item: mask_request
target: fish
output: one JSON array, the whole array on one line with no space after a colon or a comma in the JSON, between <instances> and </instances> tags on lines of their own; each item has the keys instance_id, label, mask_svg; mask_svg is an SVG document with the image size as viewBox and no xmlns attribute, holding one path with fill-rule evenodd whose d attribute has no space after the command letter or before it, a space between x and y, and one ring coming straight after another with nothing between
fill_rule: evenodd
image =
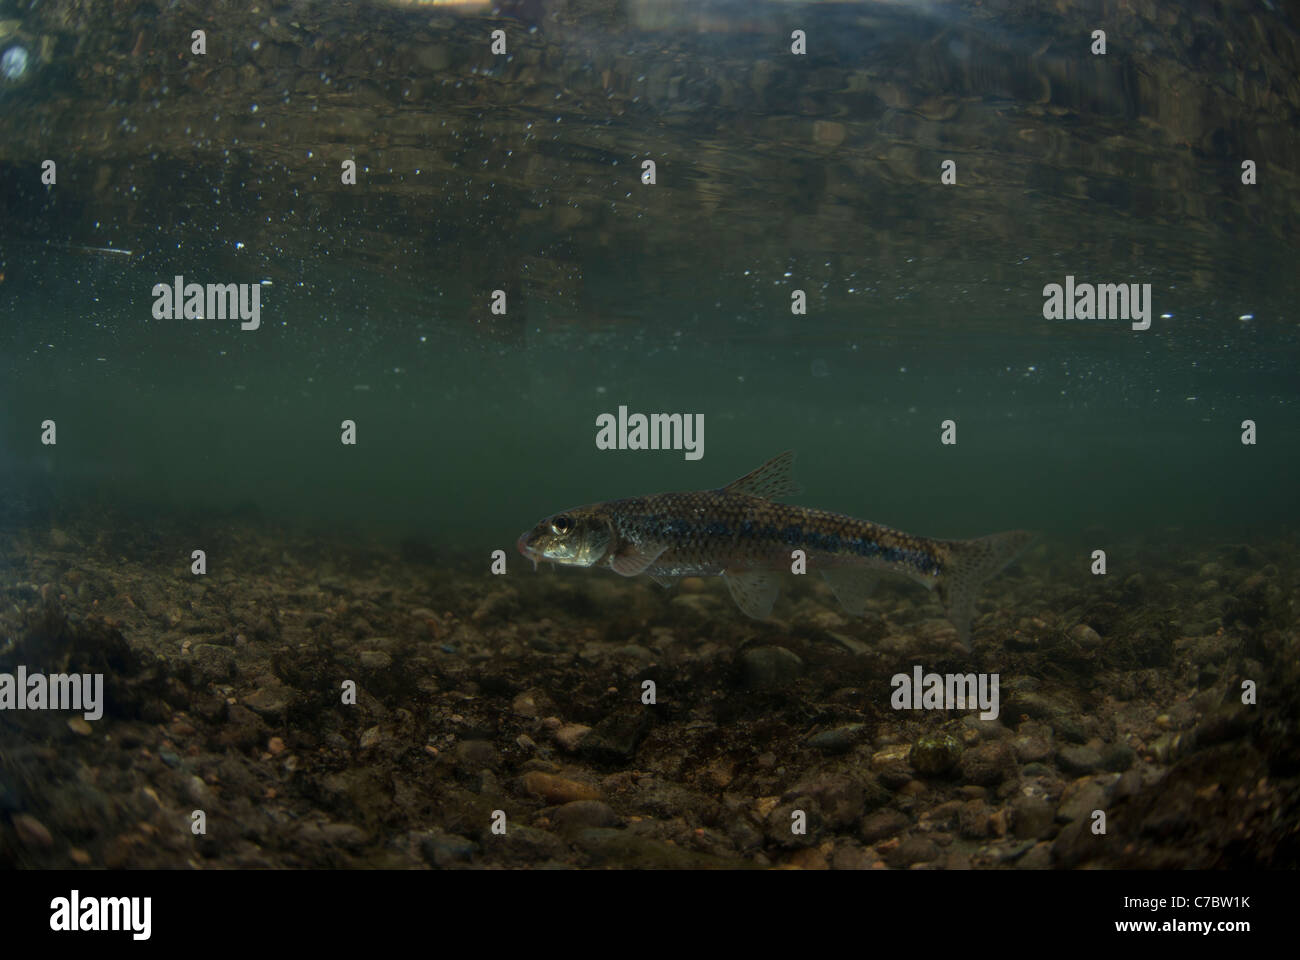
<instances>
[{"instance_id":1,"label":"fish","mask_svg":"<svg viewBox=\"0 0 1300 960\"><path fill-rule=\"evenodd\" d=\"M1014 530L970 540L945 540L918 536L842 514L778 502L800 493L792 474L795 453L786 450L742 477L718 489L650 495L583 505L546 517L518 538L517 549L536 566L542 560L565 566L610 569L624 577L647 575L667 587L683 577L721 576L738 608L754 619L767 620L780 593L782 575L791 569L794 550L803 550L808 572L818 571L844 609L860 617L880 576L898 575L937 591L965 649L972 650L970 627L979 590L1013 560L1036 535L1026 530Z\"/></svg>"}]
</instances>

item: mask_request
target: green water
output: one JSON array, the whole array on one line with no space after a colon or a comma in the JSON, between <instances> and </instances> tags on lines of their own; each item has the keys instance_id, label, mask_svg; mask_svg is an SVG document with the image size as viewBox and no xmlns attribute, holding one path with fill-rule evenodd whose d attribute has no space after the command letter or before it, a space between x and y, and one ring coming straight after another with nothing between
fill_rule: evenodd
<instances>
[{"instance_id":1,"label":"green water","mask_svg":"<svg viewBox=\"0 0 1300 960\"><path fill-rule=\"evenodd\" d=\"M108 88L72 61L61 33L50 60L4 88L0 246L0 468L15 502L39 489L60 510L96 496L156 512L258 508L269 519L396 540L410 535L476 552L506 547L536 518L577 503L664 490L719 486L787 447L797 450L805 503L940 537L1027 526L1067 539L1181 529L1193 541L1296 529L1300 435L1295 227L1297 223L1294 45L1233 54L1221 40L1262 26L1295 38L1287 13L1252 7L1239 23L1182 20L1193 42L1133 17L1114 23L1106 58L1089 54L1081 9L1016 27L958 3L915 12L875 5L717 7L721 22L651 17L654 6L587 4L535 21L503 19L517 52L507 61L483 50L487 21L386 9L359 42L345 11L317 27L321 35L359 43L360 67L339 47L307 66L306 35L277 41L278 61L241 43L210 58L247 71L203 89L163 58L138 61L139 85ZM199 283L264 281L260 330L240 331L237 321L153 319L151 287L179 274ZM1152 284L1153 322L1043 320L1043 287L1069 274L1094 282ZM631 411L703 414L706 452L597 450L595 418L622 405ZM39 185L38 161L49 154L62 163L56 187ZM360 184L338 185L338 159L358 157ZM806 59L788 52L794 22L813 38ZM1259 184L1240 184L1239 158L1258 162ZM659 162L655 186L637 181L645 156ZM957 185L940 185L939 163L957 160ZM511 294L505 318L489 309L496 288ZM792 290L807 291L808 314L791 315ZM341 421L356 421L358 443L340 443ZM57 422L57 446L40 443L45 419ZM1244 419L1258 424L1257 444L1240 443ZM939 443L946 419L957 423L957 444ZM43 34L35 12L22 29Z\"/></svg>"}]
</instances>

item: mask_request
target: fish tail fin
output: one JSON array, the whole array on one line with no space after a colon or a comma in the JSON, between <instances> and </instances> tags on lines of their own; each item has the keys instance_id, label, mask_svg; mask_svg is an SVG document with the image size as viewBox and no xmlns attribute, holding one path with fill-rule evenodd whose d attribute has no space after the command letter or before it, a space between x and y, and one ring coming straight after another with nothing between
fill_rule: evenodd
<instances>
[{"instance_id":1,"label":"fish tail fin","mask_svg":"<svg viewBox=\"0 0 1300 960\"><path fill-rule=\"evenodd\" d=\"M1012 561L1035 536L1030 531L1016 530L990 535L979 539L948 542L950 557L939 584L948 617L957 629L959 637L967 649L971 650L970 626L974 613L975 601L983 585Z\"/></svg>"}]
</instances>

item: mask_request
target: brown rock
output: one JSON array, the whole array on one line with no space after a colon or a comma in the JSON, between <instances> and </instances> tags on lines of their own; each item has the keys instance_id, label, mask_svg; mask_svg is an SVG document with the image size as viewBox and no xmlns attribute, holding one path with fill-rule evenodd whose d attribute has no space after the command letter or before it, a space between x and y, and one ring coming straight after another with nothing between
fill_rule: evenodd
<instances>
[{"instance_id":1,"label":"brown rock","mask_svg":"<svg viewBox=\"0 0 1300 960\"><path fill-rule=\"evenodd\" d=\"M12 817L12 824L19 839L28 849L39 850L49 850L53 845L53 838L49 830L37 819L27 814L19 814Z\"/></svg>"},{"instance_id":2,"label":"brown rock","mask_svg":"<svg viewBox=\"0 0 1300 960\"><path fill-rule=\"evenodd\" d=\"M601 799L599 792L592 786L573 780L537 771L530 771L523 776L523 785L529 792L550 803L561 804L577 801L592 801Z\"/></svg>"}]
</instances>

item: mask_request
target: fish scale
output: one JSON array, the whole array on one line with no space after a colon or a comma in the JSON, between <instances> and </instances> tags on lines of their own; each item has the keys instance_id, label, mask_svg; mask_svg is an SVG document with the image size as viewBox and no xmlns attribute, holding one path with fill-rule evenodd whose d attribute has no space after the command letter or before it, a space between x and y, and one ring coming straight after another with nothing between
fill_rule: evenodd
<instances>
[{"instance_id":1,"label":"fish scale","mask_svg":"<svg viewBox=\"0 0 1300 960\"><path fill-rule=\"evenodd\" d=\"M647 571L666 576L706 576L734 570L790 566L792 550L802 549L811 561L830 562L838 566L864 564L924 581L939 579L950 552L942 541L913 536L876 523L825 510L782 504L750 495L717 490L662 494L611 501L593 508L593 514L606 516L621 542L638 545L664 543L669 547Z\"/></svg>"},{"instance_id":2,"label":"fish scale","mask_svg":"<svg viewBox=\"0 0 1300 960\"><path fill-rule=\"evenodd\" d=\"M518 539L523 556L573 566L606 566L623 576L649 575L665 585L682 576L721 576L742 612L766 620L780 591L779 573L791 570L796 550L803 551L807 572L820 572L843 607L856 616L865 612L867 599L880 574L898 574L939 592L960 639L970 649L970 623L980 586L1004 568L1033 537L1027 531L1010 531L973 540L943 540L917 536L843 514L776 502L798 491L791 477L794 455L789 450L721 489L650 495L585 505L548 517Z\"/></svg>"}]
</instances>

